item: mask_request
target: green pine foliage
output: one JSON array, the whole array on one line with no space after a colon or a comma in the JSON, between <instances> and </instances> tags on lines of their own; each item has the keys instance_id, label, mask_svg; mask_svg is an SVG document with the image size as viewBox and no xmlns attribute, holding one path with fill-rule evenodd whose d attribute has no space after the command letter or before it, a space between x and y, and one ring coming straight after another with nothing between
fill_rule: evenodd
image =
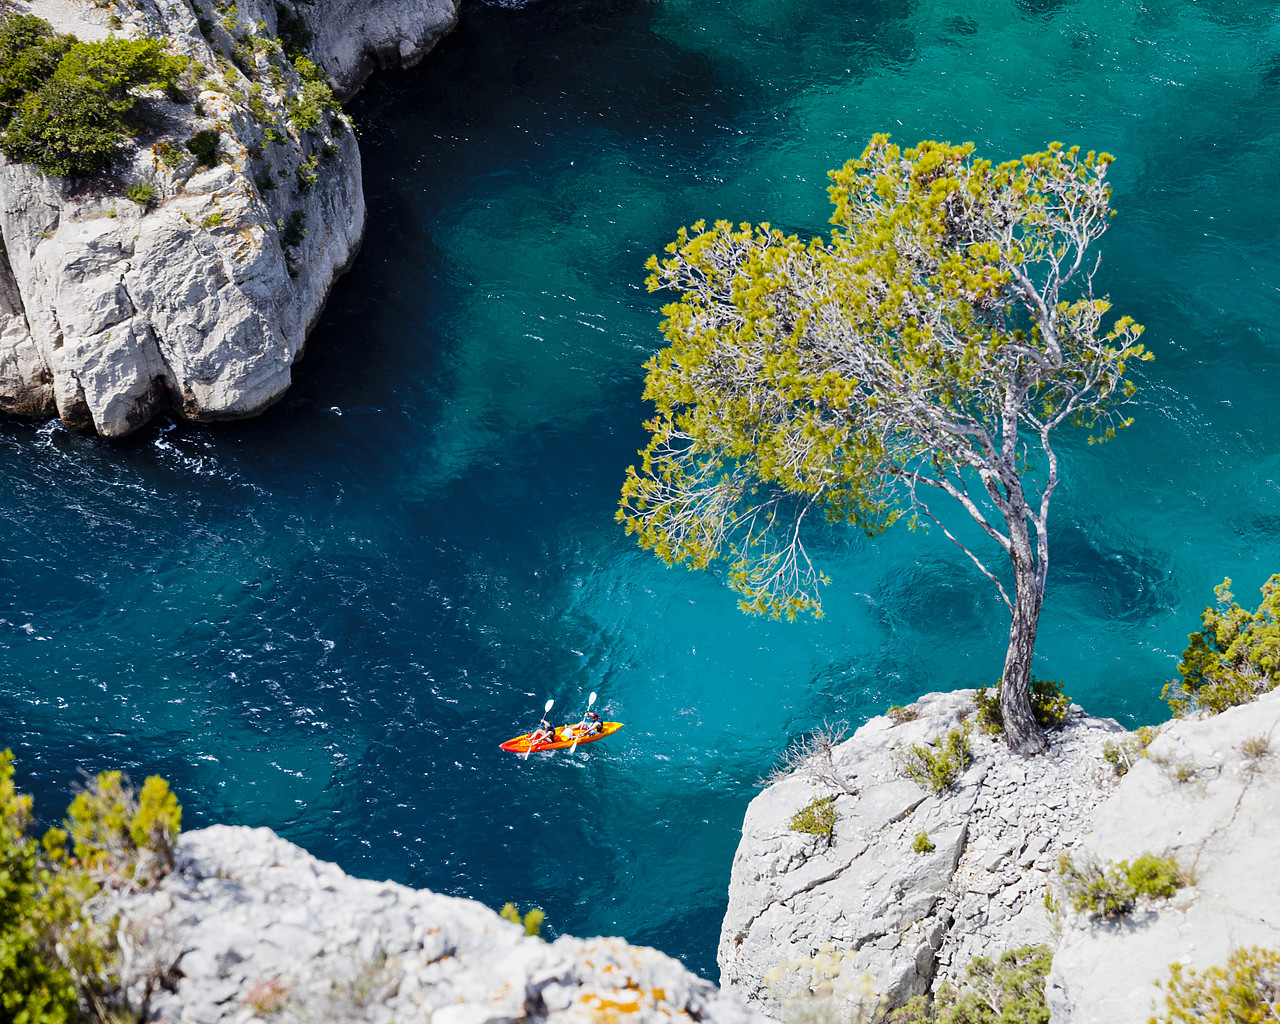
<instances>
[{"instance_id":1,"label":"green pine foliage","mask_svg":"<svg viewBox=\"0 0 1280 1024\"><path fill-rule=\"evenodd\" d=\"M1070 706L1070 699L1064 695L1061 682L1033 678L1030 685L1030 700L1033 714L1038 725L1047 730L1058 730L1065 724ZM989 696L987 686L978 688L974 697L979 727L984 734L995 736L1003 733L1003 719L999 704L1001 687L998 682Z\"/></svg>"},{"instance_id":2,"label":"green pine foliage","mask_svg":"<svg viewBox=\"0 0 1280 1024\"><path fill-rule=\"evenodd\" d=\"M1148 1019L1148 1024L1191 1024L1195 1022L1218 1022L1222 1024L1273 1024L1280 1016L1280 949L1253 947L1234 949L1224 965L1197 972L1174 962L1168 983L1161 986L1165 994L1165 1007L1163 1012Z\"/></svg>"},{"instance_id":3,"label":"green pine foliage","mask_svg":"<svg viewBox=\"0 0 1280 1024\"><path fill-rule=\"evenodd\" d=\"M950 731L931 745L913 744L898 757L898 770L903 777L915 781L932 793L940 793L952 786L972 761L971 730L967 724Z\"/></svg>"},{"instance_id":4,"label":"green pine foliage","mask_svg":"<svg viewBox=\"0 0 1280 1024\"><path fill-rule=\"evenodd\" d=\"M831 840L837 817L833 797L814 798L810 803L793 815L789 823L790 831L819 836Z\"/></svg>"},{"instance_id":5,"label":"green pine foliage","mask_svg":"<svg viewBox=\"0 0 1280 1024\"><path fill-rule=\"evenodd\" d=\"M31 798L15 791L12 753L0 751L0 1022L7 1024L72 1024L89 1016L107 1020L118 993L117 951L114 922L95 919L87 910L104 888L153 882L171 867L181 811L165 780L152 776L137 795L118 772L102 772L76 797L68 810L66 828L49 828L39 842L28 834L32 821Z\"/></svg>"},{"instance_id":6,"label":"green pine foliage","mask_svg":"<svg viewBox=\"0 0 1280 1024\"><path fill-rule=\"evenodd\" d=\"M1106 740L1102 749L1103 758L1111 765L1117 777L1123 777L1138 759L1146 756L1146 749L1159 734L1160 726L1141 726L1134 735L1118 742Z\"/></svg>"},{"instance_id":7,"label":"green pine foliage","mask_svg":"<svg viewBox=\"0 0 1280 1024\"><path fill-rule=\"evenodd\" d=\"M48 174L58 176L84 176L105 171L120 157L124 143L142 126L137 90L151 88L173 89L188 59L165 53L156 39L127 40L114 37L90 43L54 32L48 22L29 16L11 16L0 23L0 149L9 159L32 163Z\"/></svg>"},{"instance_id":8,"label":"green pine foliage","mask_svg":"<svg viewBox=\"0 0 1280 1024\"><path fill-rule=\"evenodd\" d=\"M514 924L523 926L526 936L539 936L545 919L545 912L539 908L532 908L522 916L514 903L506 903L498 914L501 918Z\"/></svg>"},{"instance_id":9,"label":"green pine foliage","mask_svg":"<svg viewBox=\"0 0 1280 1024\"><path fill-rule=\"evenodd\" d=\"M204 129L194 133L190 139L185 143L186 149L196 157L198 166L211 166L216 162L219 149L220 135L216 129Z\"/></svg>"},{"instance_id":10,"label":"green pine foliage","mask_svg":"<svg viewBox=\"0 0 1280 1024\"><path fill-rule=\"evenodd\" d=\"M1157 900L1172 897L1185 882L1182 872L1174 858L1145 853L1133 860L1102 864L1089 861L1078 865L1068 857L1062 857L1059 867L1064 892L1076 911L1111 920L1125 916L1132 912L1140 899Z\"/></svg>"},{"instance_id":11,"label":"green pine foliage","mask_svg":"<svg viewBox=\"0 0 1280 1024\"><path fill-rule=\"evenodd\" d=\"M1263 599L1256 610L1248 611L1235 602L1229 577L1216 588L1217 608L1207 607L1201 615L1202 630L1189 635L1189 644L1178 667L1183 680L1166 686L1163 695L1175 714L1181 716L1196 711L1217 714L1231 707L1248 703L1280 684L1280 573L1271 576L1261 588Z\"/></svg>"},{"instance_id":12,"label":"green pine foliage","mask_svg":"<svg viewBox=\"0 0 1280 1024\"><path fill-rule=\"evenodd\" d=\"M944 982L939 988L933 1004L924 996L916 996L904 1006L889 1015L890 1024L1048 1024L1049 1013L1044 996L1044 988L1053 955L1048 946L1022 946L1005 952L997 959L976 956L966 968L963 980L959 988Z\"/></svg>"}]
</instances>

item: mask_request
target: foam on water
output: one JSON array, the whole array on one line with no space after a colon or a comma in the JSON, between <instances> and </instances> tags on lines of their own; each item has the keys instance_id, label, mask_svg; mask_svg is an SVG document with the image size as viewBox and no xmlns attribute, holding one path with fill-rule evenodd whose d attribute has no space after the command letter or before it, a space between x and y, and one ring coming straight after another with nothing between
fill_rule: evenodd
<instances>
[{"instance_id":1,"label":"foam on water","mask_svg":"<svg viewBox=\"0 0 1280 1024\"><path fill-rule=\"evenodd\" d=\"M875 541L838 533L820 545L832 585L825 620L786 625L744 618L715 578L666 569L631 545L611 519L623 471L642 442L641 363L657 344L657 300L643 292L642 261L697 217L765 220L806 234L824 230L826 170L857 154L871 132L968 140L997 160L1061 140L1115 153L1116 210L1100 277L1117 308L1146 324L1158 361L1143 368L1136 426L1102 449L1065 445L1066 483L1055 498L1053 563L1037 665L1091 710L1137 722L1162 716L1158 694L1215 583L1230 574L1243 601L1280 565L1280 403L1276 403L1280 206L1272 177L1280 118L1280 16L1271 5L976 0L960 15L941 3L810 0L538 0L464 7L464 24L415 72L380 76L356 99L371 220L363 255L336 291L288 398L258 421L213 427L159 425L122 444L72 436L58 426L1 426L0 740L18 751L23 780L50 814L81 771L120 766L173 779L191 822L264 823L351 870L484 899L543 905L555 930L617 933L667 949L714 976L714 948L741 811L785 741L824 718L857 721L925 690L991 682L1000 669L1007 619L992 589L943 538L896 530ZM496 743L532 726L547 695L571 715L593 688L626 730L569 758L501 756Z\"/></svg>"}]
</instances>

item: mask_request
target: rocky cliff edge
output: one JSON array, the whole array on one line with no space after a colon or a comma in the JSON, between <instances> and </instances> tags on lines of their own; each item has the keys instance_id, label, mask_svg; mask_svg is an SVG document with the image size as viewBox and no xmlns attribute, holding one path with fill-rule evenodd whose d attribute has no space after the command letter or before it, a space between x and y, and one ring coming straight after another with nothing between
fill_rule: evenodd
<instances>
[{"instance_id":1,"label":"rocky cliff edge","mask_svg":"<svg viewBox=\"0 0 1280 1024\"><path fill-rule=\"evenodd\" d=\"M127 434L167 408L192 421L255 415L280 397L332 285L358 252L365 220L359 153L349 120L337 110L328 111L313 125L296 114L305 87L293 60L299 46L326 72L338 95L349 95L374 67L416 62L456 20L455 0L322 0L276 3L271 0L128 0L100 7L76 0L19 0L17 7L87 41L108 35L162 38L168 50L191 59L180 100L157 94L148 100L154 127L136 139L109 177L75 181L48 177L30 165L0 161L0 412L26 417L60 416L69 427L112 436ZM217 133L213 162L202 162L185 145L199 132ZM155 196L144 206L126 197L128 185L148 186Z\"/></svg>"},{"instance_id":2,"label":"rocky cliff edge","mask_svg":"<svg viewBox=\"0 0 1280 1024\"><path fill-rule=\"evenodd\" d=\"M662 953L614 938L560 938L551 944L532 937L477 902L351 877L264 829L217 826L182 835L175 870L154 889L132 893L120 901L129 967L136 978L164 979L151 993L133 992L133 1006L147 1004L145 1019L180 1024L248 1023L268 1019L279 1024L366 1022L381 1024L507 1024L518 1021L557 1024L615 1024L623 1018L645 1024L697 1021L712 1024L764 1024L763 1019Z\"/></svg>"},{"instance_id":3,"label":"rocky cliff edge","mask_svg":"<svg viewBox=\"0 0 1280 1024\"><path fill-rule=\"evenodd\" d=\"M1280 845L1280 690L1214 717L1168 723L1146 749L1112 720L1091 718L1075 707L1046 755L1025 759L1010 754L1001 741L973 736L974 762L952 787L934 796L901 776L896 761L910 745L930 742L972 716L972 691L926 695L911 707L912 722L875 717L834 750L834 764L858 791L857 797L818 786L802 771L768 787L749 806L733 870L719 953L723 987L780 1020L812 1014L815 1003L842 1017L884 1012L946 980L958 983L974 955L994 956L1022 945L1048 945L1055 953L1044 993L1053 1024L1131 1024L1161 1012L1172 963L1200 971L1224 964L1233 951L1255 945L1280 948L1280 879L1275 857ZM1063 855L1078 865L1110 865L1145 854L1173 858L1184 883L1171 899L1140 900L1132 913L1109 919L1074 909L1058 866ZM790 818L816 795L834 797L837 816L832 842L790 830ZM1121 779L1103 751L1108 743L1127 747L1133 767ZM925 833L933 849L917 851L913 838Z\"/></svg>"}]
</instances>

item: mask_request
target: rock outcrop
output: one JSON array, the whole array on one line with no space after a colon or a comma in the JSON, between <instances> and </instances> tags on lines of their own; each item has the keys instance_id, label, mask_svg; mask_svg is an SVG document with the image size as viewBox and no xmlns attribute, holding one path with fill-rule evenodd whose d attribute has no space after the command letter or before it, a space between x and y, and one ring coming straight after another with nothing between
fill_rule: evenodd
<instances>
[{"instance_id":1,"label":"rock outcrop","mask_svg":"<svg viewBox=\"0 0 1280 1024\"><path fill-rule=\"evenodd\" d=\"M900 752L959 726L972 710L971 690L921 697L913 722L874 718L833 751L835 766L860 792L855 796L816 787L803 770L767 788L749 806L733 871L719 954L724 988L780 1019L817 1000L846 1017L854 1005L882 1012L934 988L942 979L958 982L974 956L994 956L1022 945L1045 944L1055 951L1045 993L1054 1024L1116 1024L1148 1019L1163 1007L1157 983L1167 983L1172 962L1200 971L1224 964L1236 948L1280 948L1280 874L1274 869L1280 841L1280 690L1215 717L1167 723L1146 749L1112 720L1088 718L1076 707L1044 756L1024 759L1009 754L1003 743L973 735L974 761L953 787L935 796L899 775ZM1063 854L1077 866L1107 867L1145 854L1174 858L1187 884L1170 899L1139 899L1135 911L1111 921L1075 909L1058 864ZM831 843L790 830L790 817L816 795L834 797L838 815ZM1133 764L1121 779L1102 751L1110 740ZM924 831L934 849L916 853L912 840Z\"/></svg>"},{"instance_id":2,"label":"rock outcrop","mask_svg":"<svg viewBox=\"0 0 1280 1024\"><path fill-rule=\"evenodd\" d=\"M858 797L816 789L802 773L771 785L750 804L732 871L729 900L719 948L722 986L773 1016L785 1017L815 997L851 1007L884 1000L886 1009L929 990L938 978L958 976L974 955L997 954L1012 946L1050 942L1053 928L1044 900L1060 855L1078 845L1092 810L1107 792L1112 771L1101 755L1104 742L1124 732L1114 721L1087 717L1075 707L1045 756L1025 760L1009 753L1003 742L972 732L973 762L954 787L936 795L901 777L897 762L902 752L959 727L972 711L972 690L923 696L911 709L917 717L896 725L887 717L875 717L834 750L835 767L859 789ZM790 830L790 818L816 795L834 795L837 818L832 842ZM914 839L922 831L933 845L932 852L915 852Z\"/></svg>"},{"instance_id":3,"label":"rock outcrop","mask_svg":"<svg viewBox=\"0 0 1280 1024\"><path fill-rule=\"evenodd\" d=\"M625 1017L646 1024L691 1020L719 1024L764 1024L763 1019L665 955L612 938L540 940L478 903L393 884L354 879L266 830L217 826L182 835L175 871L152 890L132 893L122 901L130 969L135 976L166 977L168 987L151 993L146 1019L181 1024L256 1021L397 1024L502 1024L518 1020L556 1024L609 1024Z\"/></svg>"},{"instance_id":4,"label":"rock outcrop","mask_svg":"<svg viewBox=\"0 0 1280 1024\"><path fill-rule=\"evenodd\" d=\"M347 95L374 66L414 62L455 22L454 0L322 0L290 6L267 0L175 0L128 0L109 13L90 6L31 0L26 9L87 40L103 36L109 15L123 37L162 37L171 51L192 59L184 103L156 95L149 101L158 122L108 180L78 183L46 176L31 166L0 161L0 413L38 417L58 414L70 427L111 436L126 435L166 408L195 421L255 415L280 397L291 383L291 370L335 280L349 265L359 247L365 220L359 153L350 124L340 112L326 110L318 120L298 115L307 87L279 40L282 32L296 44L312 34L306 50ZM218 141L215 163L203 166L185 144L200 131L216 132ZM141 206L123 194L130 183L154 188L154 203Z\"/></svg>"},{"instance_id":5,"label":"rock outcrop","mask_svg":"<svg viewBox=\"0 0 1280 1024\"><path fill-rule=\"evenodd\" d=\"M1280 948L1280 872L1277 868L1280 845L1280 691L1274 691L1252 703L1203 720L1170 722L1092 817L1091 828L1076 856L1103 862L1133 859L1147 852L1174 857L1191 884L1167 902L1142 907L1124 919L1110 922L1082 915L1066 917L1046 990L1054 1024L1109 1024L1147 1020L1155 1007L1163 1008L1156 982L1167 982L1173 961L1200 971L1224 964L1233 950L1254 945Z\"/></svg>"}]
</instances>

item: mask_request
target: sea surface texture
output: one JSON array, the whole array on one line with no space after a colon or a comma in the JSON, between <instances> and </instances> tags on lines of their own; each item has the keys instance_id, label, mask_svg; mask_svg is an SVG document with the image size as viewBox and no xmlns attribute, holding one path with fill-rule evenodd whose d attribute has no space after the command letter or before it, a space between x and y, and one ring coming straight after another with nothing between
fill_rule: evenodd
<instances>
[{"instance_id":1,"label":"sea surface texture","mask_svg":"<svg viewBox=\"0 0 1280 1024\"><path fill-rule=\"evenodd\" d=\"M1166 717L1159 695L1216 584L1229 574L1243 603L1280 564L1280 12L1271 2L982 0L960 6L927 0L541 0L518 6L469 2L460 27L415 72L378 75L351 105L365 152L370 225L362 256L337 289L285 401L258 420L210 427L161 423L122 443L72 435L58 425L0 424L0 733L46 821L57 816L82 773L113 767L168 776L186 807L186 823L264 824L350 871L481 899L544 907L552 932L613 933L667 950L709 975L743 808L788 741L826 719L853 724L926 691L995 682L1002 663L1008 618L993 589L941 535L897 528L874 541L843 531L818 544L829 577L825 620L779 623L745 617L716 576L665 569L612 521L623 473L644 441L641 362L658 346L659 299L644 291L642 262L696 218L764 221L808 235L826 228L826 171L858 155L872 133L973 142L990 159L1013 158L1056 140L1114 153L1115 216L1097 280L1116 308L1143 323L1157 361L1140 367L1136 423L1106 446L1066 443L1036 669L1092 712L1135 724ZM497 743L534 726L546 698L575 719L593 689L621 733L572 755L511 757Z\"/></svg>"}]
</instances>

